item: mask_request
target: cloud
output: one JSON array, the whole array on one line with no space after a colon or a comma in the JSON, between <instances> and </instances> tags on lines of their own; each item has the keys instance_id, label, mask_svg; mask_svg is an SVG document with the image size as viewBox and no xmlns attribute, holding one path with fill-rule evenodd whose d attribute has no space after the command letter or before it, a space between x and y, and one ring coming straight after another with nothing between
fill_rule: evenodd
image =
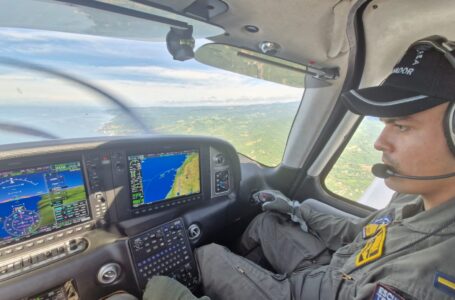
<instances>
[{"instance_id":1,"label":"cloud","mask_svg":"<svg viewBox=\"0 0 455 300\"><path fill-rule=\"evenodd\" d=\"M49 54L66 54L68 60L74 60L81 56L97 56L101 58L109 57L116 58L132 59L136 57L149 60L167 51L164 42L141 41L97 36L39 30L35 30L11 28L0 28L0 53L7 53L12 54L16 53L24 55Z\"/></svg>"},{"instance_id":2,"label":"cloud","mask_svg":"<svg viewBox=\"0 0 455 300\"><path fill-rule=\"evenodd\" d=\"M36 74L22 74L8 75L2 74L0 77L0 90L2 91L0 95L0 105L5 106L14 106L18 105L22 106L33 105L43 106L68 105L68 104L94 106L101 106L103 102L99 100L99 96L96 96L79 86L65 82L60 79L54 78L48 78L40 76L36 76Z\"/></svg>"},{"instance_id":3,"label":"cloud","mask_svg":"<svg viewBox=\"0 0 455 300\"><path fill-rule=\"evenodd\" d=\"M198 63L190 66L184 65L180 67L140 66L99 66L91 67L87 66L75 67L74 70L81 74L87 74L94 79L106 79L124 81L126 80L144 82L148 83L152 82L156 83L167 82L174 85L188 84L189 82L193 85L219 85L228 82L232 82L243 83L252 82L257 80L238 74L207 66Z\"/></svg>"},{"instance_id":4,"label":"cloud","mask_svg":"<svg viewBox=\"0 0 455 300\"><path fill-rule=\"evenodd\" d=\"M110 38L78 34L63 32L52 31L38 30L25 29L17 28L1 28L0 33L0 39L4 40L20 42L26 42L31 41L35 42L42 41L52 41L59 40L74 41L91 42L96 39L101 40L109 40Z\"/></svg>"},{"instance_id":5,"label":"cloud","mask_svg":"<svg viewBox=\"0 0 455 300\"><path fill-rule=\"evenodd\" d=\"M303 91L302 89L293 88L277 84L264 82L260 84L250 84L247 79L243 82L224 80L223 85L215 84L208 82L203 85L194 85L190 80L185 84L176 85L170 82L158 83L152 83L132 81L100 81L98 84L113 92L123 98L128 99L131 105L144 107L149 106L177 106L182 105L186 106L209 105L243 105L265 103L287 102L300 101Z\"/></svg>"},{"instance_id":6,"label":"cloud","mask_svg":"<svg viewBox=\"0 0 455 300\"><path fill-rule=\"evenodd\" d=\"M126 100L131 106L196 105L237 105L259 103L299 101L304 90L263 81L203 65L194 60L183 62L173 61L164 44L140 42L53 32L11 29L2 29L0 33L0 54L6 52L27 54L19 58L30 60L73 74L77 74ZM99 96L90 95L87 91L54 77L36 73L9 70L7 74L0 68L0 101L3 105L41 103L60 105L64 104L99 105L103 102L95 99ZM7 43L8 39L16 43Z\"/></svg>"},{"instance_id":7,"label":"cloud","mask_svg":"<svg viewBox=\"0 0 455 300\"><path fill-rule=\"evenodd\" d=\"M119 67L103 67L95 68L104 73L115 74L122 74L126 76L134 74L149 77L158 77L170 79L198 80L207 80L213 78L213 72L206 70L196 70L186 69L168 68L153 66L123 66Z\"/></svg>"},{"instance_id":8,"label":"cloud","mask_svg":"<svg viewBox=\"0 0 455 300\"><path fill-rule=\"evenodd\" d=\"M142 107L153 106L177 106L182 105L186 106L209 105L239 105L296 101L300 100L303 90L265 82L251 84L250 80L239 81L238 78L229 81L228 77L223 77L221 86L219 80L195 84L192 80L188 80L184 83L176 84L170 80L163 82L155 82L101 79L94 81L95 85L104 89L126 102L128 106L138 106ZM23 104L46 105L72 105L109 106L101 96L92 93L81 87L56 78L39 76L33 74L22 73L24 74L0 74L1 105Z\"/></svg>"}]
</instances>

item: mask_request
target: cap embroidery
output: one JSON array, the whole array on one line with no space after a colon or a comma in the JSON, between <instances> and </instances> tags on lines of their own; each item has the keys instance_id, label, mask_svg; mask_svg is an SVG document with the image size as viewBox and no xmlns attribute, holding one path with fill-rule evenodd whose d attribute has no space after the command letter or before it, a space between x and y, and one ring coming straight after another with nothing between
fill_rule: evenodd
<instances>
[{"instance_id":1,"label":"cap embroidery","mask_svg":"<svg viewBox=\"0 0 455 300\"><path fill-rule=\"evenodd\" d=\"M399 104L401 104L414 101L424 99L429 97L425 95L421 95L403 99L387 102L386 103L382 102L376 102L369 100L365 98L359 94L354 90L350 90L350 93L357 98L362 101L372 105L379 106L391 106Z\"/></svg>"},{"instance_id":2,"label":"cap embroidery","mask_svg":"<svg viewBox=\"0 0 455 300\"><path fill-rule=\"evenodd\" d=\"M414 68L406 67L396 67L398 68L394 68L392 72L394 74L408 75L409 77L413 73L415 69Z\"/></svg>"},{"instance_id":3,"label":"cap embroidery","mask_svg":"<svg viewBox=\"0 0 455 300\"><path fill-rule=\"evenodd\" d=\"M424 55L425 51L416 49L417 54L412 65L416 65L420 64L422 57L423 59L423 53Z\"/></svg>"}]
</instances>

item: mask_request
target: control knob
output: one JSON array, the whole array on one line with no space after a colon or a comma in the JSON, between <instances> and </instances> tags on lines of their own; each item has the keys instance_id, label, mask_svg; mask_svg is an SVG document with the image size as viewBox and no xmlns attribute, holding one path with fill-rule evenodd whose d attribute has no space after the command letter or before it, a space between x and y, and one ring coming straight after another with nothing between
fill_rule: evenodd
<instances>
[{"instance_id":1,"label":"control knob","mask_svg":"<svg viewBox=\"0 0 455 300\"><path fill-rule=\"evenodd\" d=\"M215 163L220 165L224 164L225 160L224 156L222 155L224 154L217 154L214 159Z\"/></svg>"},{"instance_id":2,"label":"control knob","mask_svg":"<svg viewBox=\"0 0 455 300\"><path fill-rule=\"evenodd\" d=\"M104 193L96 193L95 195L95 199L99 202L104 203L106 200L103 194Z\"/></svg>"},{"instance_id":3,"label":"control knob","mask_svg":"<svg viewBox=\"0 0 455 300\"><path fill-rule=\"evenodd\" d=\"M119 264L115 263L110 263L103 265L99 270L97 276L98 282L105 285L111 284L120 278L120 277L122 270Z\"/></svg>"},{"instance_id":4,"label":"control knob","mask_svg":"<svg viewBox=\"0 0 455 300\"><path fill-rule=\"evenodd\" d=\"M138 250L142 249L143 245L143 241L140 239L136 239L135 241L134 239L133 246L136 250Z\"/></svg>"}]
</instances>

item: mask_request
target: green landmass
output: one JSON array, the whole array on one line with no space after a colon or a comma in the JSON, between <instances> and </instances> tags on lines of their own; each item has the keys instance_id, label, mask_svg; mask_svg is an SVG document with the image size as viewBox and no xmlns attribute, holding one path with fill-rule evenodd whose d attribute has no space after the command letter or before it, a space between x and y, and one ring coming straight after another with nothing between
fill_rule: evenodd
<instances>
[{"instance_id":1,"label":"green landmass","mask_svg":"<svg viewBox=\"0 0 455 300\"><path fill-rule=\"evenodd\" d=\"M226 140L233 144L237 151L267 166L276 166L281 162L290 129L300 102L285 103L237 106L224 106L216 107L212 106L196 107L153 107L136 109L135 111L156 134L182 134L215 136ZM118 114L109 122L105 124L101 130L108 135L127 135L140 133L126 114Z\"/></svg>"},{"instance_id":2,"label":"green landmass","mask_svg":"<svg viewBox=\"0 0 455 300\"><path fill-rule=\"evenodd\" d=\"M165 199L167 199L183 195L187 195L200 192L200 187L199 183L200 179L199 168L199 160L197 152L192 154L188 155L181 167L177 170L174 182L172 187Z\"/></svg>"},{"instance_id":3,"label":"green landmass","mask_svg":"<svg viewBox=\"0 0 455 300\"><path fill-rule=\"evenodd\" d=\"M48 194L42 196L42 199L38 203L38 208L40 217L40 221L37 225L37 228L42 226L51 225L55 223L54 212L52 206L52 197ZM63 205L68 204L86 199L85 191L83 186L76 187L65 190L67 198L63 201Z\"/></svg>"},{"instance_id":4,"label":"green landmass","mask_svg":"<svg viewBox=\"0 0 455 300\"><path fill-rule=\"evenodd\" d=\"M354 200L358 200L369 185L370 185L374 178L371 172L372 165L381 161L381 153L373 148L374 143L384 125L375 118L368 117L363 120L350 141L326 178L325 183L327 188L333 192L348 199Z\"/></svg>"},{"instance_id":5,"label":"green landmass","mask_svg":"<svg viewBox=\"0 0 455 300\"><path fill-rule=\"evenodd\" d=\"M136 109L135 111L156 134L182 134L215 136L226 140L233 144L237 151L267 166L276 166L281 162L289 133L300 102L235 106L224 106L216 107L212 106L198 107L153 107ZM325 184L329 190L348 199L357 200L372 181L373 177L370 171L371 165L380 161L380 152L373 150L373 144L382 127L381 123L372 118L365 118L361 124L343 153L325 180ZM115 135L125 135L134 134L139 132L128 117L123 114L118 113L112 120L105 124L101 130L106 134Z\"/></svg>"}]
</instances>

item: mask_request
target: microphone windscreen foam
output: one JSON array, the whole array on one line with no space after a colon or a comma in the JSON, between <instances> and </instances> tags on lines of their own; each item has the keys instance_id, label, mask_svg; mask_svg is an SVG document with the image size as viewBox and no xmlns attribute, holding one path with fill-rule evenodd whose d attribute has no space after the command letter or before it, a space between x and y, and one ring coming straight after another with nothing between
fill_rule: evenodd
<instances>
[{"instance_id":1,"label":"microphone windscreen foam","mask_svg":"<svg viewBox=\"0 0 455 300\"><path fill-rule=\"evenodd\" d=\"M390 169L389 168L387 165L383 164L376 164L374 165L373 165L371 170L374 176L384 179L389 177L391 176L390 173L386 172Z\"/></svg>"}]
</instances>

